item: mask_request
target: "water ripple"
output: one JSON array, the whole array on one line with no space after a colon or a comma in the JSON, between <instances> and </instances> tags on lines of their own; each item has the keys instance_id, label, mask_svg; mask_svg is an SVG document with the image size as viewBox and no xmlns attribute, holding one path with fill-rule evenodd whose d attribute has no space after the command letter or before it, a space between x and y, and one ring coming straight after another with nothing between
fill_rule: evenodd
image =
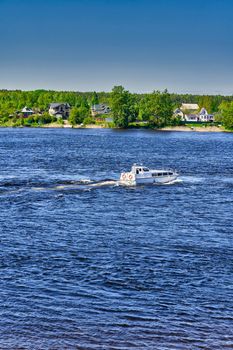
<instances>
[{"instance_id":1,"label":"water ripple","mask_svg":"<svg viewBox=\"0 0 233 350\"><path fill-rule=\"evenodd\" d=\"M95 349L162 349L216 349L233 348L233 237L232 222L233 198L233 162L232 157L233 139L231 134L163 133L136 131L90 130L66 130L2 129L0 141L0 298L0 350ZM116 186L120 171L127 170L133 162L144 162L148 165L177 168L181 175L180 181L168 186L150 186L128 187Z\"/></svg>"}]
</instances>

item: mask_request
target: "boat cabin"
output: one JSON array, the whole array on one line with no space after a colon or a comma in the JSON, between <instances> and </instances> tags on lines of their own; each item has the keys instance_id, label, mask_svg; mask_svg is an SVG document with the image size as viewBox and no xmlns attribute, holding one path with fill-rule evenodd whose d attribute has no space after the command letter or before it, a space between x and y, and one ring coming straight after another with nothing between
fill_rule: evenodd
<instances>
[{"instance_id":1,"label":"boat cabin","mask_svg":"<svg viewBox=\"0 0 233 350\"><path fill-rule=\"evenodd\" d=\"M151 170L148 168L141 165L136 165L136 164L132 166L131 172L136 175L143 175L155 177L160 176L171 176L175 173L173 171L161 170Z\"/></svg>"},{"instance_id":2,"label":"boat cabin","mask_svg":"<svg viewBox=\"0 0 233 350\"><path fill-rule=\"evenodd\" d=\"M149 168L137 165L133 165L131 171L133 173L139 175L137 174L142 174L146 172L149 172L150 171Z\"/></svg>"},{"instance_id":3,"label":"boat cabin","mask_svg":"<svg viewBox=\"0 0 233 350\"><path fill-rule=\"evenodd\" d=\"M130 172L125 172L121 173L120 180L123 184L135 184L133 185L142 184L155 184L168 183L173 181L177 179L178 175L179 174L175 171L167 169L151 169L142 165L142 164L136 165L138 164L133 164L133 165Z\"/></svg>"}]
</instances>

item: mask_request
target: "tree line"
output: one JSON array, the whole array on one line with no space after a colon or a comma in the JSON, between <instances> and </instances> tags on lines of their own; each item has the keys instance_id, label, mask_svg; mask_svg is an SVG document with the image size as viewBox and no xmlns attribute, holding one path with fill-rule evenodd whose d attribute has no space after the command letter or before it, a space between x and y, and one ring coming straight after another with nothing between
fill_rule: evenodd
<instances>
[{"instance_id":1,"label":"tree line","mask_svg":"<svg viewBox=\"0 0 233 350\"><path fill-rule=\"evenodd\" d=\"M174 116L174 109L178 107L183 103L197 103L200 108L205 107L210 114L215 113L215 121L222 124L226 129L233 129L233 96L207 95L187 95L169 94L168 90L160 91L156 91L146 94L132 94L121 86L115 86L110 94L109 102L112 109L114 124L120 127L128 127L129 124L135 121L146 121L148 125L155 127L161 127L171 125L178 125L182 123L178 118Z\"/></svg>"},{"instance_id":2,"label":"tree line","mask_svg":"<svg viewBox=\"0 0 233 350\"><path fill-rule=\"evenodd\" d=\"M27 106L35 111L35 114L44 114L44 119L35 116L35 124L38 119L42 123L49 122L48 109L49 104L55 102L65 102L70 104L71 110L69 120L72 125L83 123L94 122L90 112L91 105L100 103L104 103L110 106L113 119L115 126L120 127L128 127L131 123L145 121L149 125L158 127L177 124L179 121L173 117L173 111L183 103L196 103L201 107L205 107L209 113L216 113L216 120L227 128L233 128L233 96L209 95L176 94L170 93L166 90L143 94L131 93L122 86L115 86L111 92L83 92L38 90L30 91L12 90L0 90L0 124L12 118L19 124L25 124L21 121L16 121L16 114L21 111L24 106Z\"/></svg>"}]
</instances>

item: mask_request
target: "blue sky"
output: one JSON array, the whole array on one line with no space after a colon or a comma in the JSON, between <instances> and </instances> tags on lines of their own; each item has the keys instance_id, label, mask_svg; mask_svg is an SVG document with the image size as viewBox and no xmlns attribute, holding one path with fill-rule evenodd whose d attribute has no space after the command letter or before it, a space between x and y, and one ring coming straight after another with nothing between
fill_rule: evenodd
<instances>
[{"instance_id":1,"label":"blue sky","mask_svg":"<svg viewBox=\"0 0 233 350\"><path fill-rule=\"evenodd\" d=\"M233 94L233 0L80 0L0 0L0 88L29 90L41 88L63 90L94 91L110 91L114 85L121 85L133 92L143 92L167 88L172 92L209 93Z\"/></svg>"}]
</instances>

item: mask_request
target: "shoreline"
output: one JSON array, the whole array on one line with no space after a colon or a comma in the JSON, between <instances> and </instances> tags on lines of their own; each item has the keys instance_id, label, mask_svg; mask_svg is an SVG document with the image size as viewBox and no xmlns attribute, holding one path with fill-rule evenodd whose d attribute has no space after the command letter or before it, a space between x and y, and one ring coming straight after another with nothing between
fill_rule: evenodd
<instances>
[{"instance_id":1,"label":"shoreline","mask_svg":"<svg viewBox=\"0 0 233 350\"><path fill-rule=\"evenodd\" d=\"M222 127L214 126L195 126L193 127L185 125L186 126L169 126L161 128L155 128L135 127L131 127L124 129L127 130L150 130L166 132L178 131L179 132L233 132L231 131L226 130ZM117 128L110 127L106 125L96 124L89 124L85 126L77 125L73 126L66 121L67 122L63 125L59 125L55 123L49 125L49 124L41 126L43 128L63 128L84 129L119 129Z\"/></svg>"},{"instance_id":2,"label":"shoreline","mask_svg":"<svg viewBox=\"0 0 233 350\"><path fill-rule=\"evenodd\" d=\"M172 127L173 126L169 127L165 127L158 130L165 131L171 131L188 132L231 132L233 131L228 131L221 127L215 126L206 126L208 127L200 126L191 127L189 126L176 126Z\"/></svg>"},{"instance_id":3,"label":"shoreline","mask_svg":"<svg viewBox=\"0 0 233 350\"><path fill-rule=\"evenodd\" d=\"M220 133L218 132L232 133L233 131L233 130L227 130L222 127L214 126L196 126L192 127L188 126L166 126L168 127L158 128L133 127L126 128L125 130L151 130L161 132L204 132L209 132ZM77 125L73 126L67 123L63 125L55 123L50 123L52 124L46 124L38 126L0 126L0 128L36 128L61 129L105 129L120 130L119 128L107 127L109 126L103 125L89 124L85 126Z\"/></svg>"},{"instance_id":4,"label":"shoreline","mask_svg":"<svg viewBox=\"0 0 233 350\"><path fill-rule=\"evenodd\" d=\"M165 132L170 132L174 131L183 132L233 132L231 131L225 130L224 128L216 126L206 126L208 127L200 126L191 127L189 126L167 126L169 127L160 128L156 128L134 127L136 128L130 127L124 130L152 130L160 132L160 131ZM79 125L72 127L75 129L117 129L119 128L114 128L102 125L90 124L85 126L79 126ZM63 126L65 128L73 128L71 127L73 126L65 124L67 125Z\"/></svg>"}]
</instances>

